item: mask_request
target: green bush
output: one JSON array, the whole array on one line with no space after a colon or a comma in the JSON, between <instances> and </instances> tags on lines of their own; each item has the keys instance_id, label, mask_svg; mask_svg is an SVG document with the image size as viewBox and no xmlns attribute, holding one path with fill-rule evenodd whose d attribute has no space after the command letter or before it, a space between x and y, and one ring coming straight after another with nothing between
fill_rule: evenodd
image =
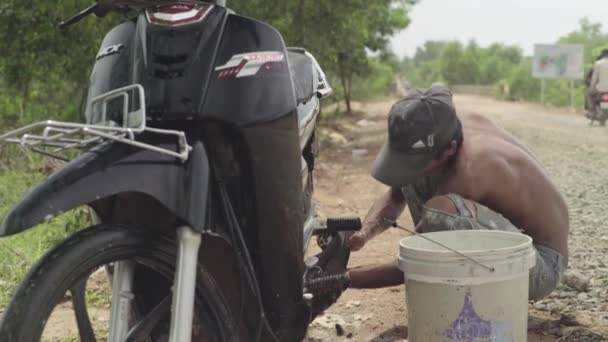
<instances>
[{"instance_id":1,"label":"green bush","mask_svg":"<svg viewBox=\"0 0 608 342\"><path fill-rule=\"evenodd\" d=\"M353 99L357 101L366 101L385 96L391 93L394 85L394 81L395 73L390 64L381 61L377 59L372 59L370 62L370 70L366 77L357 77L353 85Z\"/></svg>"},{"instance_id":2,"label":"green bush","mask_svg":"<svg viewBox=\"0 0 608 342\"><path fill-rule=\"evenodd\" d=\"M412 58L406 57L401 63L400 72L413 87L427 87L434 82L442 81L451 85L460 84L496 85L497 97L507 100L541 102L541 81L532 77L532 66L531 58L525 58L520 48L498 44L493 44L487 47L480 47L473 41L469 42L466 46L459 42L453 41L429 41L417 49L416 53ZM587 19L582 19L578 30L570 33L558 39L557 43L572 44L581 44L584 49L586 73L590 69L593 62L602 50L607 47L608 35L602 31L602 25L598 23L592 23ZM556 106L570 106L570 80L545 80L545 95L544 100L546 104ZM581 109L584 102L584 86L582 81L577 80L574 84L574 106Z\"/></svg>"},{"instance_id":3,"label":"green bush","mask_svg":"<svg viewBox=\"0 0 608 342\"><path fill-rule=\"evenodd\" d=\"M530 60L526 60L513 68L508 75L506 82L508 86L509 91L507 95L510 100L540 100L540 82L536 79L532 78L531 71L532 73L532 65Z\"/></svg>"}]
</instances>

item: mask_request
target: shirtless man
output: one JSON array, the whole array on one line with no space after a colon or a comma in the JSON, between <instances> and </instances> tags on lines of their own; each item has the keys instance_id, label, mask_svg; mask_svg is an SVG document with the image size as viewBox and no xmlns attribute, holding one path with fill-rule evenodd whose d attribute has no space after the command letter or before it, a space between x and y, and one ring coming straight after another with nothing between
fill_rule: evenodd
<instances>
[{"instance_id":1,"label":"shirtless man","mask_svg":"<svg viewBox=\"0 0 608 342\"><path fill-rule=\"evenodd\" d=\"M444 86L434 86L427 90L415 90L392 106L388 122L388 140L375 161L372 176L391 188L373 204L364 222L362 230L349 238L349 246L352 251L360 250L368 241L388 228L385 218L395 222L407 205L419 232L473 229L483 229L521 232L532 237L537 257L536 265L530 272L530 300L546 297L559 283L562 275L567 266L568 250L567 244L569 225L568 210L564 200L535 155L513 136L481 115L456 116L450 91ZM394 263L350 269L351 288L375 288L403 284L403 274Z\"/></svg>"}]
</instances>

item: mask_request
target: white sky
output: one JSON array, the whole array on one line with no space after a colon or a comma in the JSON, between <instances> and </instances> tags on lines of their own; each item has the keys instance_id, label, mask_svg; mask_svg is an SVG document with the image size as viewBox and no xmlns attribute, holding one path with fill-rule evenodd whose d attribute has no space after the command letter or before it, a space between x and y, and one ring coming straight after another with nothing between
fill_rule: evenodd
<instances>
[{"instance_id":1,"label":"white sky","mask_svg":"<svg viewBox=\"0 0 608 342\"><path fill-rule=\"evenodd\" d=\"M520 46L526 55L532 55L534 43L554 43L561 36L578 29L580 18L587 17L593 22L603 23L604 30L608 30L608 1L604 0L419 0L410 13L411 23L409 27L395 36L392 40L393 49L398 56L413 56L417 47L423 45L426 40L458 40L466 42L473 38L482 46L497 42Z\"/></svg>"}]
</instances>

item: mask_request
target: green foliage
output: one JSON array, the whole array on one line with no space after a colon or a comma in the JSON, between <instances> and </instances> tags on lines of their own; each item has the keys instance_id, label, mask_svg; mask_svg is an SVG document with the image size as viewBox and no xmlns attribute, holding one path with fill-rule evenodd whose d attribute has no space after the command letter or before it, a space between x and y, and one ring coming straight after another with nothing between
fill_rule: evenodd
<instances>
[{"instance_id":1,"label":"green foliage","mask_svg":"<svg viewBox=\"0 0 608 342\"><path fill-rule=\"evenodd\" d=\"M65 18L90 5L90 0L73 0L53 2L7 0L0 3L0 77L0 128L3 129L45 118L78 120L79 99L83 96L83 85L86 81L101 39L106 31L121 18L115 15L103 20L86 19L77 24L61 31L57 25Z\"/></svg>"},{"instance_id":2,"label":"green foliage","mask_svg":"<svg viewBox=\"0 0 608 342\"><path fill-rule=\"evenodd\" d=\"M499 97L511 100L541 102L541 81L532 77L532 63L530 58L525 58L520 48L498 44L493 44L487 47L480 47L473 41L465 46L461 42L438 41L430 41L418 49L412 58L406 58L401 62L400 71L411 85L418 87L427 87L434 82L444 82L449 84L496 85ZM596 58L603 49L608 48L608 33L603 32L601 23L592 23L587 19L581 19L579 30L570 33L558 39L558 43L583 45L585 57L585 70L589 71ZM545 104L557 106L570 106L569 90L571 81L563 80L545 80ZM581 107L584 102L584 85L582 81L575 81L574 85L575 93L574 103L576 107Z\"/></svg>"},{"instance_id":3,"label":"green foliage","mask_svg":"<svg viewBox=\"0 0 608 342\"><path fill-rule=\"evenodd\" d=\"M365 78L359 77L355 78L352 93L353 99L361 101L367 101L390 93L394 84L395 70L389 62L378 59L372 59L369 64L370 72Z\"/></svg>"},{"instance_id":4,"label":"green foliage","mask_svg":"<svg viewBox=\"0 0 608 342\"><path fill-rule=\"evenodd\" d=\"M401 69L410 84L414 86L426 87L435 82L444 82L448 84L477 84L488 85L495 84L506 77L512 69L522 61L522 53L519 48L500 44L494 44L486 48L478 46L473 40L465 46L461 42L429 41L422 47L418 48L413 58L405 58L401 65Z\"/></svg>"},{"instance_id":5,"label":"green foliage","mask_svg":"<svg viewBox=\"0 0 608 342\"><path fill-rule=\"evenodd\" d=\"M502 81L501 85L508 87L508 91L505 91L501 94L506 98L512 100L520 100L518 101L536 99L540 100L540 81L531 77L532 63L530 59L526 59L525 61L517 65L508 72L506 79ZM499 89L506 89L503 87L499 87Z\"/></svg>"}]
</instances>

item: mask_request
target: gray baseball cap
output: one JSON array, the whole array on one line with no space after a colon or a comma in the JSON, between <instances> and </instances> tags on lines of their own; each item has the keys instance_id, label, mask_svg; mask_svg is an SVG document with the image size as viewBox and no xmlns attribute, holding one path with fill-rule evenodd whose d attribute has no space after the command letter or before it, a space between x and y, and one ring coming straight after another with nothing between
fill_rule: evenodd
<instances>
[{"instance_id":1,"label":"gray baseball cap","mask_svg":"<svg viewBox=\"0 0 608 342\"><path fill-rule=\"evenodd\" d=\"M373 165L372 176L379 181L391 187L401 187L412 184L422 177L424 168L444 150L455 137L459 129L460 124L452 100L452 94L446 86L437 85L427 89L416 89L412 91L393 105L389 113L388 124L388 137Z\"/></svg>"}]
</instances>

